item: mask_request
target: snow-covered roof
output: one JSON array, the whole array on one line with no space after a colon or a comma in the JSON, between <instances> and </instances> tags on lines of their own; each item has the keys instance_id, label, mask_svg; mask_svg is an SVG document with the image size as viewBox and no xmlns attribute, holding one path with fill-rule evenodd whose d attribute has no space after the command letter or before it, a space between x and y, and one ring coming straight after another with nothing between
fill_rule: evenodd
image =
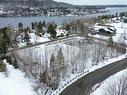
<instances>
[{"instance_id":1,"label":"snow-covered roof","mask_svg":"<svg viewBox=\"0 0 127 95\"><path fill-rule=\"evenodd\" d=\"M115 27L110 25L102 25L94 24L96 25L92 27L94 30L99 32L100 29L104 29L106 31L113 33L116 31Z\"/></svg>"},{"instance_id":2,"label":"snow-covered roof","mask_svg":"<svg viewBox=\"0 0 127 95\"><path fill-rule=\"evenodd\" d=\"M30 30L34 33L36 33L36 31L34 30Z\"/></svg>"},{"instance_id":3,"label":"snow-covered roof","mask_svg":"<svg viewBox=\"0 0 127 95\"><path fill-rule=\"evenodd\" d=\"M50 34L46 32L43 36L44 38L48 38L52 36Z\"/></svg>"},{"instance_id":4,"label":"snow-covered roof","mask_svg":"<svg viewBox=\"0 0 127 95\"><path fill-rule=\"evenodd\" d=\"M68 31L61 29L56 29L57 35L58 36L62 34L65 35L69 32Z\"/></svg>"}]
</instances>

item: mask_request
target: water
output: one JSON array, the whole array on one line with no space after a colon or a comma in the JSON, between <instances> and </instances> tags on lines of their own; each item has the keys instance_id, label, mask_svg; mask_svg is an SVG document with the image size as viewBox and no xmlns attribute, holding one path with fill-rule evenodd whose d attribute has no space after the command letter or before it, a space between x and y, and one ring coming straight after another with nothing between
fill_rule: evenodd
<instances>
[{"instance_id":1,"label":"water","mask_svg":"<svg viewBox=\"0 0 127 95\"><path fill-rule=\"evenodd\" d=\"M61 16L49 17L45 16L35 17L16 17L12 18L14 17L4 18L0 18L0 27L4 27L10 25L14 27L17 27L18 23L21 22L22 22L24 26L30 26L31 24L31 22L37 21L41 21L45 20L47 22L51 22L52 21L58 24L60 24L64 22L65 21L67 21L75 19L85 19L89 18L103 15L108 14L116 14L118 12L119 13L120 12L127 11L127 7L125 7L119 8L116 7L112 8L107 8L105 9L110 11L111 12L104 13L100 13L87 15L81 16L63 16L59 17Z\"/></svg>"}]
</instances>

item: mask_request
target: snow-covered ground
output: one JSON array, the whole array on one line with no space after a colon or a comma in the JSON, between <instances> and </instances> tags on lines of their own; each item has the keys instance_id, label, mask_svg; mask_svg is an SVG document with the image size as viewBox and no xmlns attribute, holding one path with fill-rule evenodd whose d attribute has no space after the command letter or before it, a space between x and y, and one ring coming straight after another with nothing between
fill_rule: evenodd
<instances>
[{"instance_id":1,"label":"snow-covered ground","mask_svg":"<svg viewBox=\"0 0 127 95\"><path fill-rule=\"evenodd\" d=\"M99 88L97 88L93 93L92 91L91 95L127 95L127 92L123 94L122 94L118 92L123 92L121 91L122 89L124 93L125 90L126 92L127 88L123 88L126 87L127 84L125 83L127 76L126 78L127 74L127 69L126 69L124 70L123 70L111 76L105 80L101 83Z\"/></svg>"},{"instance_id":2,"label":"snow-covered ground","mask_svg":"<svg viewBox=\"0 0 127 95\"><path fill-rule=\"evenodd\" d=\"M0 72L0 95L36 95L36 94L33 89L32 86L32 85L29 81L29 79L24 77L25 75L25 73L20 71L21 70L16 69L15 70L13 66L8 64L8 62L7 64L5 59L4 62L7 66L7 77L4 73Z\"/></svg>"},{"instance_id":3,"label":"snow-covered ground","mask_svg":"<svg viewBox=\"0 0 127 95\"><path fill-rule=\"evenodd\" d=\"M40 37L36 35L34 34L36 33L31 33L29 34L30 36L30 41L32 44L44 42L49 41L51 40L47 38L49 37L48 34L46 35L45 33L44 37Z\"/></svg>"},{"instance_id":4,"label":"snow-covered ground","mask_svg":"<svg viewBox=\"0 0 127 95\"><path fill-rule=\"evenodd\" d=\"M30 43L35 44L36 43L40 43L48 41L51 41L49 40L51 39L47 38L51 36L48 34L46 34L42 37L37 36L35 33L29 33L30 41ZM22 47L27 46L27 43L26 42L22 42L21 39L21 37L19 41L18 47Z\"/></svg>"}]
</instances>

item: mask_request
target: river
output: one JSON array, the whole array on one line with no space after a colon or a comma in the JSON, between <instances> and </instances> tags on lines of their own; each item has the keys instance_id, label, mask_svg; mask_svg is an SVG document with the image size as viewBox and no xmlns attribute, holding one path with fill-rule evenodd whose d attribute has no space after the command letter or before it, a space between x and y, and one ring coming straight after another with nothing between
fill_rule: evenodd
<instances>
[{"instance_id":1,"label":"river","mask_svg":"<svg viewBox=\"0 0 127 95\"><path fill-rule=\"evenodd\" d=\"M116 7L112 7L114 8L107 8L105 9L110 11L105 13L100 13L92 14L81 16L58 16L50 17L46 16L32 17L16 17L12 18L14 17L4 18L0 18L0 28L10 25L14 27L17 27L18 23L21 22L22 22L24 26L30 26L32 21L34 22L35 21L41 21L45 20L47 22L51 22L52 21L58 24L60 24L64 22L66 20L81 19L85 19L89 18L103 15L108 14L116 14L118 12L119 13L125 11L123 12L127 11L127 7L118 7L120 8Z\"/></svg>"}]
</instances>

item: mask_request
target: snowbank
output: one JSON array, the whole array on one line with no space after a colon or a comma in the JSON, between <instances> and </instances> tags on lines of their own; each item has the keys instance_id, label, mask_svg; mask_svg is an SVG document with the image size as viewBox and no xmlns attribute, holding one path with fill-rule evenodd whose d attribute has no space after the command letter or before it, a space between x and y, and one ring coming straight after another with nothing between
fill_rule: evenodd
<instances>
[{"instance_id":1,"label":"snowbank","mask_svg":"<svg viewBox=\"0 0 127 95\"><path fill-rule=\"evenodd\" d=\"M8 71L8 77L7 77L2 73L0 71L0 95L36 95L33 90L30 81L29 83L29 79L24 77L25 74L19 70L18 69L14 69L14 67L10 65L4 60L5 64L6 63Z\"/></svg>"}]
</instances>

